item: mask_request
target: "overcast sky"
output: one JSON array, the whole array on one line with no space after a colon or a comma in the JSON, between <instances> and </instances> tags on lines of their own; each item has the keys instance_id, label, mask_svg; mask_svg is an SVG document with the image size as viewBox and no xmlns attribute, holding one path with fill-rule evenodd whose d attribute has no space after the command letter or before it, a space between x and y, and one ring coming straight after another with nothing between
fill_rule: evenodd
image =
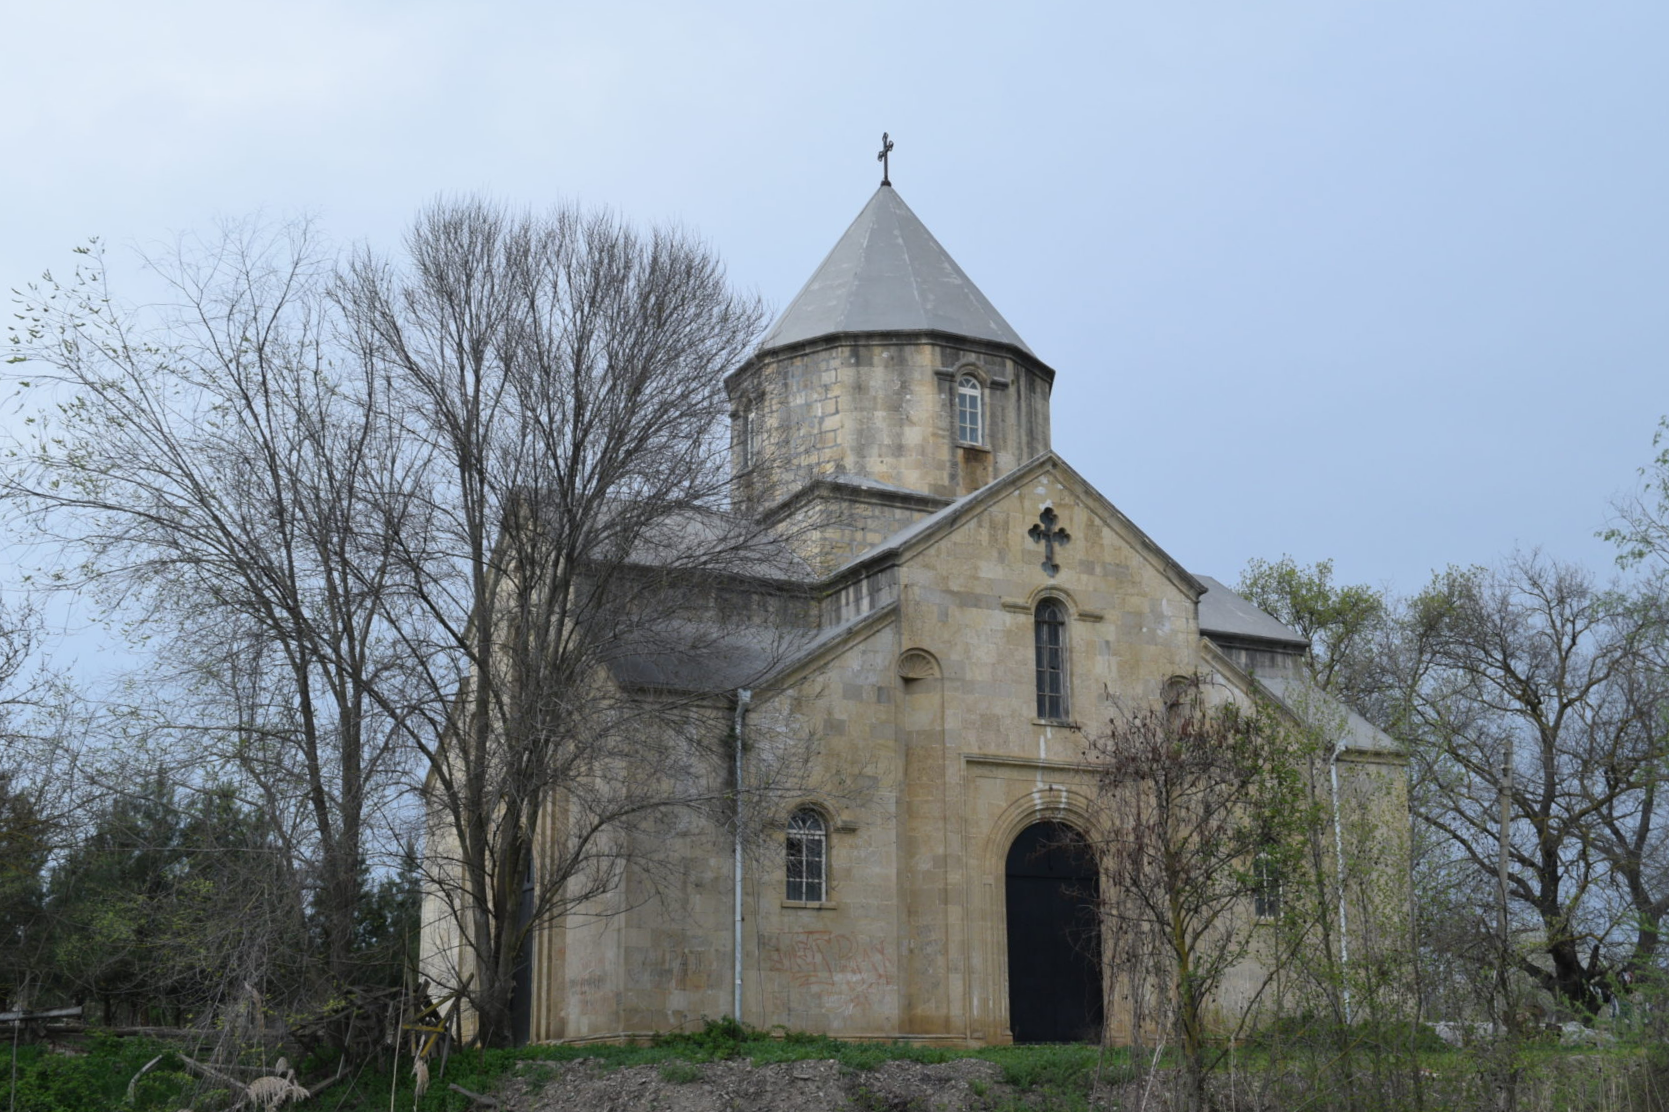
<instances>
[{"instance_id":1,"label":"overcast sky","mask_svg":"<svg viewBox=\"0 0 1669 1112\"><path fill-rule=\"evenodd\" d=\"M438 195L477 190L536 207L565 198L612 207L636 222L677 220L712 241L737 282L784 307L877 186L880 132L894 136L893 180L900 193L1039 356L1056 369L1054 447L1187 567L1231 582L1249 557L1334 558L1342 579L1416 589L1437 566L1491 561L1521 544L1607 569L1611 551L1592 535L1645 460L1665 398L1669 277L1669 4L1516 0L1338 0L1061 4L515 3L13 3L0 7L0 281L9 288L68 261L70 247L97 233L120 250L251 213L315 213L333 238L392 247L415 208Z\"/></svg>"}]
</instances>

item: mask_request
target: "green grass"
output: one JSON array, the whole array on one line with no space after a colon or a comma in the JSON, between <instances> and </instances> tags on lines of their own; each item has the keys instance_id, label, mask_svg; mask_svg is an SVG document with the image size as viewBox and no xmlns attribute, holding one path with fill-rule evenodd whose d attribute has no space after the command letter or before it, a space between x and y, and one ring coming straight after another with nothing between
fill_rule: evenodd
<instances>
[{"instance_id":1,"label":"green grass","mask_svg":"<svg viewBox=\"0 0 1669 1112\"><path fill-rule=\"evenodd\" d=\"M540 1046L490 1051L462 1050L451 1055L444 1080L437 1061L431 1061L432 1082L417 1112L465 1112L471 1101L446 1089L451 1082L478 1093L490 1093L513 1075L536 1085L558 1074L539 1065L589 1060L597 1071L651 1065L668 1084L692 1084L702 1079L704 1063L745 1059L757 1065L827 1059L856 1071L870 1071L890 1061L942 1063L968 1057L993 1063L1016 1093L1009 1103L1035 1111L1084 1109L1098 1062L1104 1079L1115 1084L1134 1075L1129 1051L1078 1045L1032 1045L960 1049L895 1042L849 1042L798 1032L761 1032L721 1019L694 1031L661 1035L644 1045ZM92 1036L81 1056L54 1055L27 1045L18 1050L16 1108L21 1112L166 1112L189 1107L224 1107L226 1100L207 1097L168 1046L149 1040ZM1549 1042L1523 1045L1514 1056L1525 1085L1525 1107L1592 1109L1623 1107L1608 1096L1624 1078L1641 1074L1651 1049L1640 1044L1576 1049ZM1474 1108L1488 1088L1487 1064L1474 1052L1419 1043L1418 1061L1429 1109ZM1301 1084L1309 1070L1325 1068L1335 1057L1327 1040L1300 1026L1236 1052L1235 1068L1255 1075L1275 1068ZM340 1112L385 1112L393 1079L397 1108L413 1109L410 1063L403 1058L396 1079L385 1069L361 1069L302 1108ZM1374 1040L1368 1030L1353 1049L1364 1056L1358 1066L1371 1074L1370 1051L1406 1046L1405 1038ZM0 1112L10 1106L10 1047L0 1047ZM124 1096L129 1079L159 1053L164 1059L138 1083L132 1103ZM326 1061L301 1063L301 1076L314 1079L331 1071ZM1407 1059L1386 1060L1385 1066L1406 1083ZM981 1082L974 1086L989 1101L995 1086Z\"/></svg>"},{"instance_id":2,"label":"green grass","mask_svg":"<svg viewBox=\"0 0 1669 1112\"><path fill-rule=\"evenodd\" d=\"M448 1082L486 1094L517 1073L536 1085L549 1071L521 1063L591 1061L603 1071L653 1064L668 1083L686 1084L701 1080L701 1063L743 1058L757 1064L831 1059L852 1070L870 1071L889 1061L937 1063L972 1057L998 1064L1004 1080L1015 1088L1047 1096L1046 1107L1080 1108L1096 1068L1098 1051L1092 1046L1036 1046L953 1049L896 1042L849 1042L798 1032L759 1032L728 1020L708 1021L701 1030L659 1036L646 1045L535 1046L516 1049L459 1051L451 1055L442 1080L438 1061L430 1061L431 1083L418 1112L462 1112L470 1106L468 1098L448 1090ZM95 1036L87 1041L85 1056L52 1055L37 1047L23 1046L18 1053L18 1112L160 1112L226 1101L210 1099L166 1045L147 1040ZM368 1112L387 1108L392 1080L398 1108L413 1108L410 1062L402 1061L395 1079L387 1069L361 1068L302 1108L330 1109L334 1112ZM1131 1068L1126 1052L1109 1049L1102 1062L1103 1074L1115 1080ZM130 1104L124 1096L129 1078L158 1053L165 1059L140 1081ZM10 1053L0 1050L0 1108L8 1107ZM302 1062L297 1072L313 1079L331 1072L330 1062Z\"/></svg>"},{"instance_id":3,"label":"green grass","mask_svg":"<svg viewBox=\"0 0 1669 1112\"><path fill-rule=\"evenodd\" d=\"M589 1059L599 1071L653 1065L666 1082L685 1085L700 1080L702 1063L740 1058L759 1064L830 1059L855 1071L870 1071L891 1060L938 1064L968 1057L996 1064L1003 1080L1017 1092L1001 1107L1016 1112L1084 1112L1099 1058L1103 1080L1114 1084L1134 1076L1129 1051L1080 1045L1036 1045L957 1049L892 1042L848 1042L802 1033L766 1033L739 1028L720 1020L698 1031L660 1036L647 1046L548 1046L489 1052L465 1051L452 1057L446 1078L476 1092L489 1092L509 1074L518 1073L535 1083L548 1071L516 1065L522 1062L566 1062ZM1583 1099L1582 1086L1604 1083L1588 1076L1601 1061L1637 1056L1640 1051L1579 1051L1550 1046L1527 1047L1522 1058L1527 1077L1548 1079L1550 1069L1560 1075L1555 1094L1534 1104L1534 1108L1602 1108L1602 1103ZM1466 1051L1424 1049L1419 1064L1429 1072L1427 1109L1471 1109L1478 1107L1477 1060ZM363 1112L388 1108L389 1077L364 1074L349 1091L340 1086L311 1107ZM420 1112L463 1112L470 1103L437 1082L419 1106ZM1267 1051L1251 1050L1238 1055L1240 1069L1267 1068ZM411 1108L409 1075L402 1071L398 1108ZM989 1100L989 1086L977 1082L975 1091Z\"/></svg>"},{"instance_id":4,"label":"green grass","mask_svg":"<svg viewBox=\"0 0 1669 1112\"><path fill-rule=\"evenodd\" d=\"M95 1036L87 1041L85 1055L69 1056L48 1053L40 1046L23 1046L15 1048L15 1089L13 1047L0 1051L0 1106L14 1106L21 1112L89 1112L120 1108L171 1110L187 1106L198 1082L166 1046L147 1040ZM136 1083L134 1104L126 1104L126 1090L131 1078L160 1053L165 1058Z\"/></svg>"}]
</instances>

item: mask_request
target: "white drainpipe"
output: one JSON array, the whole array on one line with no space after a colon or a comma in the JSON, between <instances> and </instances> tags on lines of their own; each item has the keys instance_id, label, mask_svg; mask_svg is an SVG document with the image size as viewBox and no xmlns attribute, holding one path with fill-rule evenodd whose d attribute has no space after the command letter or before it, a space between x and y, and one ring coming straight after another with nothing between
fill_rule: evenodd
<instances>
[{"instance_id":1,"label":"white drainpipe","mask_svg":"<svg viewBox=\"0 0 1669 1112\"><path fill-rule=\"evenodd\" d=\"M743 866L744 844L743 811L743 767L745 714L751 699L751 689L737 689L734 729L735 737L734 767L735 787L733 959L734 977L732 1017L740 1023L742 1017L743 989Z\"/></svg>"}]
</instances>

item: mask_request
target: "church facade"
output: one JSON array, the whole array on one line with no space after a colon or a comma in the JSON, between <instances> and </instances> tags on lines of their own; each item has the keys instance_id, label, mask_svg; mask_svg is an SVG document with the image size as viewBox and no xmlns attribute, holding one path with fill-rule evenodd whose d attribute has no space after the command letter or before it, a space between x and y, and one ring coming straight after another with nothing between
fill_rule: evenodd
<instances>
[{"instance_id":1,"label":"church facade","mask_svg":"<svg viewBox=\"0 0 1669 1112\"><path fill-rule=\"evenodd\" d=\"M1085 741L1117 706L1153 706L1173 677L1204 676L1236 697L1284 698L1301 677L1304 640L1215 581L1184 568L1053 450L1049 429L1053 370L1033 353L889 185L881 186L746 364L730 375L734 460L746 511L774 523L802 566L814 630L728 707L715 707L715 726L795 734L811 741L803 791L774 801L737 868L728 830L692 822L654 885L632 879L588 916L571 915L534 932L523 1024L530 1040L618 1040L738 1012L745 1023L859 1038L901 1038L971 1045L1093 1037L1119 1017L1103 1014L1096 932L1082 929L1083 903L1096 882L1092 853L1072 850L1074 833L1093 830L1096 796ZM1407 809L1403 758L1387 739L1354 715L1343 715L1332 753L1340 776L1335 819L1396 825ZM426 961L438 971L435 934L429 931ZM1232 977L1223 1006L1236 1007Z\"/></svg>"}]
</instances>

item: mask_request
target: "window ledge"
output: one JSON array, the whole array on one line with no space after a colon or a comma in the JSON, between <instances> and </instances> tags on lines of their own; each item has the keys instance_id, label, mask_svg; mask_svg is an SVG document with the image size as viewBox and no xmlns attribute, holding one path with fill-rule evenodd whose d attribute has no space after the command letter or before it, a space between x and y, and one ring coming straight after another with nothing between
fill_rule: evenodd
<instances>
[{"instance_id":1,"label":"window ledge","mask_svg":"<svg viewBox=\"0 0 1669 1112\"><path fill-rule=\"evenodd\" d=\"M838 904L831 901L819 901L821 902L783 900L780 905L786 909L827 910L834 910L838 908Z\"/></svg>"},{"instance_id":2,"label":"window ledge","mask_svg":"<svg viewBox=\"0 0 1669 1112\"><path fill-rule=\"evenodd\" d=\"M987 454L991 454L992 450L989 446L983 444L958 440L956 443L957 447L967 450L975 451Z\"/></svg>"},{"instance_id":3,"label":"window ledge","mask_svg":"<svg viewBox=\"0 0 1669 1112\"><path fill-rule=\"evenodd\" d=\"M1082 731L1082 726L1074 720L1041 718L1033 718L1032 725L1060 728L1078 731Z\"/></svg>"}]
</instances>

